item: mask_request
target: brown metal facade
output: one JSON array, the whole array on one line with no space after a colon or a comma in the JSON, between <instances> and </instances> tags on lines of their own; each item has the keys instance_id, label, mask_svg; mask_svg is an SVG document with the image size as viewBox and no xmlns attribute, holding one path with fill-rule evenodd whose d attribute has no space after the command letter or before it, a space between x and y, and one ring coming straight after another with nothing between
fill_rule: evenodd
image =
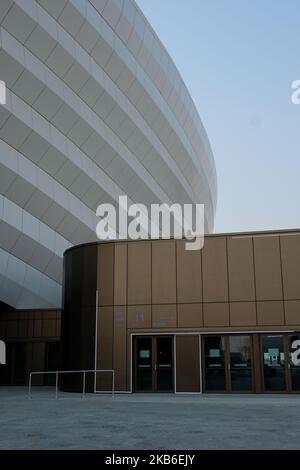
<instances>
[{"instance_id":1,"label":"brown metal facade","mask_svg":"<svg viewBox=\"0 0 300 470\"><path fill-rule=\"evenodd\" d=\"M210 235L206 236L203 251L186 251L184 240L149 240L108 242L78 246L66 251L65 258L63 320L62 326L63 368L114 369L116 374L116 387L118 391L131 392L134 386L133 367L134 363L133 338L138 335L175 335L174 368L176 372L176 391L195 392L205 389L204 335L222 335L227 343L225 354L229 354L229 335L246 334L250 336L253 373L253 392L264 391L262 334L284 333L285 353L289 334L300 332L300 233L295 231L280 232ZM99 391L111 389L111 376L103 374L98 376L95 388ZM95 386L91 381L88 388L92 392ZM226 364L230 367L228 358Z\"/></svg>"},{"instance_id":2,"label":"brown metal facade","mask_svg":"<svg viewBox=\"0 0 300 470\"><path fill-rule=\"evenodd\" d=\"M199 334L220 334L225 335L242 333L250 335L253 370L253 391L263 391L261 338L262 332L300 332L300 235L296 232L253 234L211 235L206 237L203 251L186 251L184 240L162 240L127 242L110 242L84 246L85 250L96 248L98 307L90 310L97 323L96 368L101 369L114 369L116 373L116 388L120 391L132 391L134 387L134 355L133 338L137 335L158 335L167 334L176 335L176 346L174 366L176 370L176 391L199 391L201 386L200 363L203 359L203 353L199 349ZM110 378L98 377L96 390L109 389L111 382ZM66 259L82 249L78 247L67 252ZM95 361L89 364L92 369ZM90 338L91 346L94 338Z\"/></svg>"},{"instance_id":3,"label":"brown metal facade","mask_svg":"<svg viewBox=\"0 0 300 470\"><path fill-rule=\"evenodd\" d=\"M29 371L42 371L60 363L61 318L61 310L12 310L14 311L5 312L0 315L0 338L6 342L7 350L7 365L1 365L0 374L0 385L22 385L28 382ZM42 377L38 377L34 380L36 385L41 385L47 382Z\"/></svg>"}]
</instances>

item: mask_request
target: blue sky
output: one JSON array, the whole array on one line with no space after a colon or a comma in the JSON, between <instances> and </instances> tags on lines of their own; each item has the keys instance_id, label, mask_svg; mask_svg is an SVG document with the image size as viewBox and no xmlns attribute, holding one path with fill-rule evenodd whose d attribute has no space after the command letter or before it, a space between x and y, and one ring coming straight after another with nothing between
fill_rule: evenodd
<instances>
[{"instance_id":1,"label":"blue sky","mask_svg":"<svg viewBox=\"0 0 300 470\"><path fill-rule=\"evenodd\" d=\"M300 0L138 0L139 5L171 55L191 93L208 134L216 162L219 190L215 232L300 228L300 106L291 103L291 82L300 78Z\"/></svg>"}]
</instances>

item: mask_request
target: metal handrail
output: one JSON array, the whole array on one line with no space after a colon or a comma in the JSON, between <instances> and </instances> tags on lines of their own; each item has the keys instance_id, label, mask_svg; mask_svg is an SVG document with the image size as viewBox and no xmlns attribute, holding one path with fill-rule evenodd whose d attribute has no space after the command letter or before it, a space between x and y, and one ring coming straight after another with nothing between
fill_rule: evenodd
<instances>
[{"instance_id":1,"label":"metal handrail","mask_svg":"<svg viewBox=\"0 0 300 470\"><path fill-rule=\"evenodd\" d=\"M112 373L112 397L114 400L115 392L115 370L107 370L93 369L91 370L82 370L52 371L30 372L29 378L28 399L31 399L32 379L32 375L38 375L55 374L56 378L55 382L55 398L58 399L58 382L59 374L82 373L83 375L83 386L81 398L84 399L86 392L85 393L86 387L86 373L94 373L95 379L98 372L107 373L107 372Z\"/></svg>"}]
</instances>

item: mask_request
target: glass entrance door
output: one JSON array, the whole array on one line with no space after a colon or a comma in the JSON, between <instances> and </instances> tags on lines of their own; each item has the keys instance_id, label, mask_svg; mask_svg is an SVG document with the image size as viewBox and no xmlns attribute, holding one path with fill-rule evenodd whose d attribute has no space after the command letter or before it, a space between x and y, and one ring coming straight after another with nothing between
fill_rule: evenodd
<instances>
[{"instance_id":1,"label":"glass entrance door","mask_svg":"<svg viewBox=\"0 0 300 470\"><path fill-rule=\"evenodd\" d=\"M250 392L253 390L252 369L252 356L251 337L248 335L235 335L229 336L230 370L230 390L237 392L241 391L246 392Z\"/></svg>"},{"instance_id":2,"label":"glass entrance door","mask_svg":"<svg viewBox=\"0 0 300 470\"><path fill-rule=\"evenodd\" d=\"M300 334L294 334L288 336L289 360L289 366L288 364L290 375L290 387L292 392L300 392Z\"/></svg>"},{"instance_id":3,"label":"glass entrance door","mask_svg":"<svg viewBox=\"0 0 300 470\"><path fill-rule=\"evenodd\" d=\"M152 337L137 337L135 340L135 352L134 356L135 360L134 366L135 374L135 391L140 391L147 392L152 391L153 387L153 383L152 350Z\"/></svg>"},{"instance_id":4,"label":"glass entrance door","mask_svg":"<svg viewBox=\"0 0 300 470\"><path fill-rule=\"evenodd\" d=\"M253 392L253 370L252 347L252 339L250 335L210 335L204 337L204 390L214 392Z\"/></svg>"},{"instance_id":5,"label":"glass entrance door","mask_svg":"<svg viewBox=\"0 0 300 470\"><path fill-rule=\"evenodd\" d=\"M263 367L263 390L266 392L287 392L291 393L300 391L300 333L293 333L295 334L262 335L261 340Z\"/></svg>"},{"instance_id":6,"label":"glass entrance door","mask_svg":"<svg viewBox=\"0 0 300 470\"><path fill-rule=\"evenodd\" d=\"M262 343L263 365L263 375L264 391L270 392L287 391L286 363L285 358L284 335L263 335L261 339Z\"/></svg>"},{"instance_id":7,"label":"glass entrance door","mask_svg":"<svg viewBox=\"0 0 300 470\"><path fill-rule=\"evenodd\" d=\"M134 339L134 351L133 360L134 382L133 380L134 391L139 392L174 392L173 346L173 337L169 336L158 336L154 337L148 336L136 336Z\"/></svg>"},{"instance_id":8,"label":"glass entrance door","mask_svg":"<svg viewBox=\"0 0 300 470\"><path fill-rule=\"evenodd\" d=\"M295 334L293 335L289 335L288 339L289 345L289 360L290 382L291 392L300 392L300 334Z\"/></svg>"},{"instance_id":9,"label":"glass entrance door","mask_svg":"<svg viewBox=\"0 0 300 470\"><path fill-rule=\"evenodd\" d=\"M161 337L156 337L156 363L155 367L156 377L156 391L160 392L173 391L173 337Z\"/></svg>"},{"instance_id":10,"label":"glass entrance door","mask_svg":"<svg viewBox=\"0 0 300 470\"><path fill-rule=\"evenodd\" d=\"M248 393L254 392L279 393L300 393L300 332L294 333L250 334L240 334L220 335L214 334L202 336L202 350L203 390L207 392Z\"/></svg>"},{"instance_id":11,"label":"glass entrance door","mask_svg":"<svg viewBox=\"0 0 300 470\"><path fill-rule=\"evenodd\" d=\"M204 336L204 368L205 372L204 383L206 391L226 391L227 385L225 357L225 345L224 336L218 335L213 335L209 336Z\"/></svg>"}]
</instances>

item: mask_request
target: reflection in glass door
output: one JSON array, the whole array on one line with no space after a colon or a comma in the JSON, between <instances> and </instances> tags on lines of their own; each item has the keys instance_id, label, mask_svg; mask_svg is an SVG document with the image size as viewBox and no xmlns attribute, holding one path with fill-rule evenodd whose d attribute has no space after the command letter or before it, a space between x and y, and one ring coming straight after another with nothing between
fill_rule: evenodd
<instances>
[{"instance_id":1,"label":"reflection in glass door","mask_svg":"<svg viewBox=\"0 0 300 470\"><path fill-rule=\"evenodd\" d=\"M247 391L251 392L253 387L252 378L252 358L251 337L248 335L234 335L229 337L230 363L230 387L231 391Z\"/></svg>"},{"instance_id":2,"label":"reflection in glass door","mask_svg":"<svg viewBox=\"0 0 300 470\"><path fill-rule=\"evenodd\" d=\"M262 339L263 367L264 387L264 391L285 391L287 388L286 379L285 358L284 343L284 339L283 335L264 335Z\"/></svg>"},{"instance_id":3,"label":"reflection in glass door","mask_svg":"<svg viewBox=\"0 0 300 470\"><path fill-rule=\"evenodd\" d=\"M215 336L208 336L204 337L204 352L205 374L205 391L226 391L226 378L225 359L224 336Z\"/></svg>"},{"instance_id":4,"label":"reflection in glass door","mask_svg":"<svg viewBox=\"0 0 300 470\"><path fill-rule=\"evenodd\" d=\"M253 381L252 339L250 335L210 335L204 337L204 367L205 373L204 382L206 391L253 392Z\"/></svg>"},{"instance_id":5,"label":"reflection in glass door","mask_svg":"<svg viewBox=\"0 0 300 470\"><path fill-rule=\"evenodd\" d=\"M155 367L156 371L156 391L161 392L169 391L173 391L173 341L172 337L156 337L156 363Z\"/></svg>"},{"instance_id":6,"label":"reflection in glass door","mask_svg":"<svg viewBox=\"0 0 300 470\"><path fill-rule=\"evenodd\" d=\"M173 353L173 337L169 336L159 336L155 337L147 336L136 336L134 344L135 345L133 363L134 377L134 390L138 392L174 392L174 387Z\"/></svg>"},{"instance_id":7,"label":"reflection in glass door","mask_svg":"<svg viewBox=\"0 0 300 470\"><path fill-rule=\"evenodd\" d=\"M152 337L137 337L135 345L136 345L135 358L135 391L152 391L153 384L152 375Z\"/></svg>"},{"instance_id":8,"label":"reflection in glass door","mask_svg":"<svg viewBox=\"0 0 300 470\"><path fill-rule=\"evenodd\" d=\"M294 335L289 335L288 339L289 353L289 366L291 387L291 391L300 391L300 334L292 334Z\"/></svg>"}]
</instances>

